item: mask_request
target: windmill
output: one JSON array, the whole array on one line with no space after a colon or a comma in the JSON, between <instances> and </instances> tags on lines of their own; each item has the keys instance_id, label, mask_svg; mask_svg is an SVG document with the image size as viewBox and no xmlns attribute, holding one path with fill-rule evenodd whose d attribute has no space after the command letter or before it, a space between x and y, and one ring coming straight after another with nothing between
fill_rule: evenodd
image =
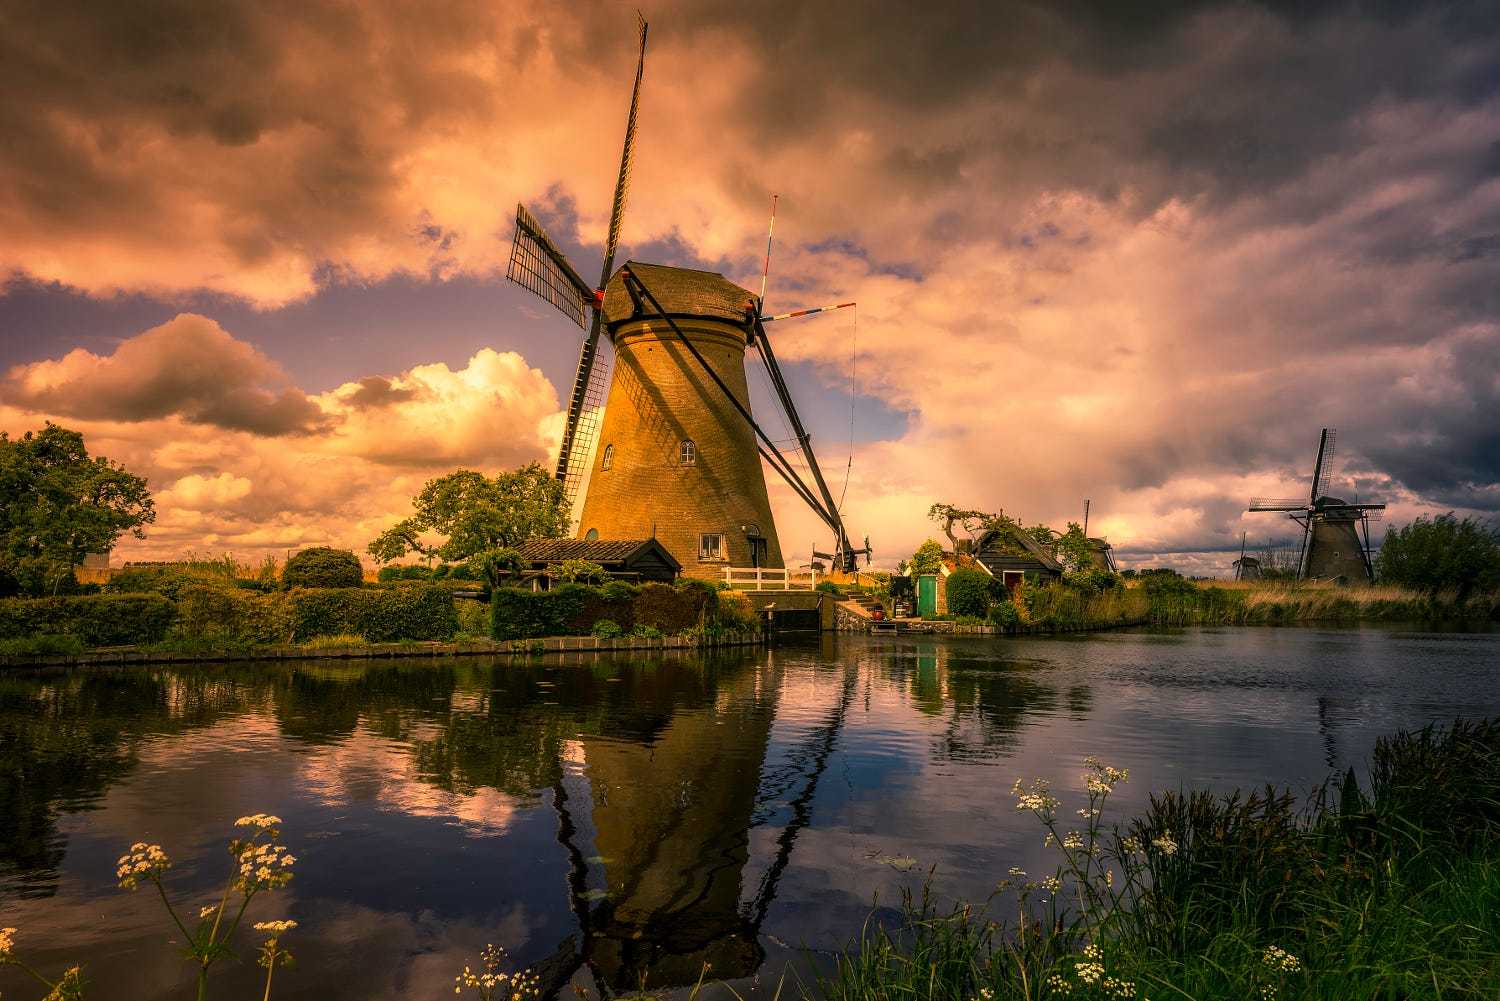
<instances>
[{"instance_id":1,"label":"windmill","mask_svg":"<svg viewBox=\"0 0 1500 1001\"><path fill-rule=\"evenodd\" d=\"M1252 512L1276 511L1285 512L1304 529L1298 564L1298 580L1331 580L1344 583L1355 581L1373 582L1373 566L1371 562L1368 523L1383 517L1384 504L1348 502L1328 494L1336 442L1336 430L1323 428L1308 499L1252 498L1248 510Z\"/></svg>"},{"instance_id":2,"label":"windmill","mask_svg":"<svg viewBox=\"0 0 1500 1001\"><path fill-rule=\"evenodd\" d=\"M716 273L632 261L613 270L632 163L647 33L645 20L639 22L640 49L599 287L587 284L523 204L517 207L515 236L507 277L546 300L586 332L572 390L556 470L583 539L622 540L656 537L693 577L718 578L727 566L784 568L760 461L770 465L833 532L838 568L851 572L870 548L854 549L765 333L765 323L847 307L848 303L762 317L763 300ZM792 431L810 482L751 414L744 358L753 345L764 363L778 404ZM607 333L616 357L612 372L599 362L601 333Z\"/></svg>"}]
</instances>

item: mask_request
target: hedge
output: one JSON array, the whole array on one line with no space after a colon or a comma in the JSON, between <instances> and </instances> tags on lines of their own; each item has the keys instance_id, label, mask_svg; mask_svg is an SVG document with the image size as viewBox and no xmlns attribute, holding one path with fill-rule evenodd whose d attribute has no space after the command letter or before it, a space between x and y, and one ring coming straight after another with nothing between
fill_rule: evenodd
<instances>
[{"instance_id":1,"label":"hedge","mask_svg":"<svg viewBox=\"0 0 1500 1001\"><path fill-rule=\"evenodd\" d=\"M969 568L961 568L953 571L947 578L946 589L947 612L954 617L966 616L983 617L988 613L990 599L990 582L993 578L983 571Z\"/></svg>"},{"instance_id":2,"label":"hedge","mask_svg":"<svg viewBox=\"0 0 1500 1001\"><path fill-rule=\"evenodd\" d=\"M80 596L0 599L0 639L20 639L45 635L75 636L88 646L115 646L158 642L165 637L175 618L176 610L172 602L160 594L102 594Z\"/></svg>"},{"instance_id":3,"label":"hedge","mask_svg":"<svg viewBox=\"0 0 1500 1001\"><path fill-rule=\"evenodd\" d=\"M563 584L543 593L510 588L496 589L491 598L491 636L503 640L565 635L589 635L596 623L608 620L627 632L637 628L657 630L665 634L679 633L716 617L719 609L717 589L696 581L685 581L676 586L652 583L637 588L614 581L599 588L576 584Z\"/></svg>"},{"instance_id":4,"label":"hedge","mask_svg":"<svg viewBox=\"0 0 1500 1001\"><path fill-rule=\"evenodd\" d=\"M356 634L371 642L450 639L458 630L458 617L449 588L441 585L414 584L390 589L341 588L329 589L296 588L276 594L260 595L208 587L186 589L181 596L179 634L196 638L224 638L256 644L276 644L305 641L317 636Z\"/></svg>"},{"instance_id":5,"label":"hedge","mask_svg":"<svg viewBox=\"0 0 1500 1001\"><path fill-rule=\"evenodd\" d=\"M315 547L300 551L288 559L282 570L281 579L284 587L325 588L329 589L358 588L363 580L363 568L353 552L325 547Z\"/></svg>"}]
</instances>

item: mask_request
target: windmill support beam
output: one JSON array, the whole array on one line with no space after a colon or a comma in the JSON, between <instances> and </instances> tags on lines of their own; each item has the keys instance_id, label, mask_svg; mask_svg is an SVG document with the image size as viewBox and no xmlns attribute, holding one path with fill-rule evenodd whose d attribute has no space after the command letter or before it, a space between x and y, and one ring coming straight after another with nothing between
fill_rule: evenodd
<instances>
[{"instance_id":1,"label":"windmill support beam","mask_svg":"<svg viewBox=\"0 0 1500 1001\"><path fill-rule=\"evenodd\" d=\"M755 343L771 376L774 389L791 424L794 433L803 452L826 509L834 517L830 525L836 533L837 550L843 555L846 571L853 571L854 554L834 500L819 467L808 436L783 377L769 340L759 318L752 313L751 317Z\"/></svg>"},{"instance_id":2,"label":"windmill support beam","mask_svg":"<svg viewBox=\"0 0 1500 1001\"><path fill-rule=\"evenodd\" d=\"M812 492L791 467L774 442L757 423L747 408L734 394L659 302L656 297L633 272L626 270L623 275L626 287L655 311L718 388L747 422L761 443L758 447L759 452L794 490L830 528L840 532L836 511L831 512L818 502Z\"/></svg>"}]
</instances>

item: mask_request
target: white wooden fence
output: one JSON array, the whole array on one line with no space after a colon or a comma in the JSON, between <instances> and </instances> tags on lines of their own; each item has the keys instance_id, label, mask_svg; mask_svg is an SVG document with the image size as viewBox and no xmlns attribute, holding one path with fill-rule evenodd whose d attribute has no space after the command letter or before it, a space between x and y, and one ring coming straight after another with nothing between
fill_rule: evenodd
<instances>
[{"instance_id":1,"label":"white wooden fence","mask_svg":"<svg viewBox=\"0 0 1500 1001\"><path fill-rule=\"evenodd\" d=\"M794 576L792 571L785 569L754 567L726 567L724 571L724 580L731 589L764 590L814 589L817 579L816 571L811 571L805 578L800 573Z\"/></svg>"}]
</instances>

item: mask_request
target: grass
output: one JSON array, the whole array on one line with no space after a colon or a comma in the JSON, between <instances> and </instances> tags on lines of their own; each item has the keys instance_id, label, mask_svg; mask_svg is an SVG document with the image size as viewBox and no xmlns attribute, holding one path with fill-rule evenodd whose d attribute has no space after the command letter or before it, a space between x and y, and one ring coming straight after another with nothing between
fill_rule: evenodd
<instances>
[{"instance_id":1,"label":"grass","mask_svg":"<svg viewBox=\"0 0 1500 1001\"><path fill-rule=\"evenodd\" d=\"M1147 596L1151 623L1172 626L1201 625L1271 625L1313 622L1361 622L1500 621L1500 594L1481 594L1459 601L1455 593L1443 592L1431 595L1389 586L1343 588L1325 584L1240 582L1197 582L1171 578L1164 580L1148 579L1132 591Z\"/></svg>"},{"instance_id":2,"label":"grass","mask_svg":"<svg viewBox=\"0 0 1500 1001\"><path fill-rule=\"evenodd\" d=\"M6 657L76 655L84 652L85 646L81 638L71 635L39 635L27 637L0 639L0 657Z\"/></svg>"},{"instance_id":3,"label":"grass","mask_svg":"<svg viewBox=\"0 0 1500 1001\"><path fill-rule=\"evenodd\" d=\"M1500 723L1489 721L1398 734L1377 743L1366 787L1350 773L1332 778L1305 801L1271 789L1248 794L1169 793L1153 796L1148 813L1119 829L1090 820L1076 842L1058 832L1059 803L1041 783L1015 792L1055 837L1061 860L1054 874L1041 881L999 884L1014 895L940 909L928 894L903 900L903 919L891 926L870 923L817 987L820 995L842 1001L943 1001L1137 998L1186 999L1250 998L1343 1001L1496 997L1500 970ZM1089 811L1102 810L1111 785L1126 778L1091 763ZM997 913L999 901L1016 901L1014 916Z\"/></svg>"}]
</instances>

